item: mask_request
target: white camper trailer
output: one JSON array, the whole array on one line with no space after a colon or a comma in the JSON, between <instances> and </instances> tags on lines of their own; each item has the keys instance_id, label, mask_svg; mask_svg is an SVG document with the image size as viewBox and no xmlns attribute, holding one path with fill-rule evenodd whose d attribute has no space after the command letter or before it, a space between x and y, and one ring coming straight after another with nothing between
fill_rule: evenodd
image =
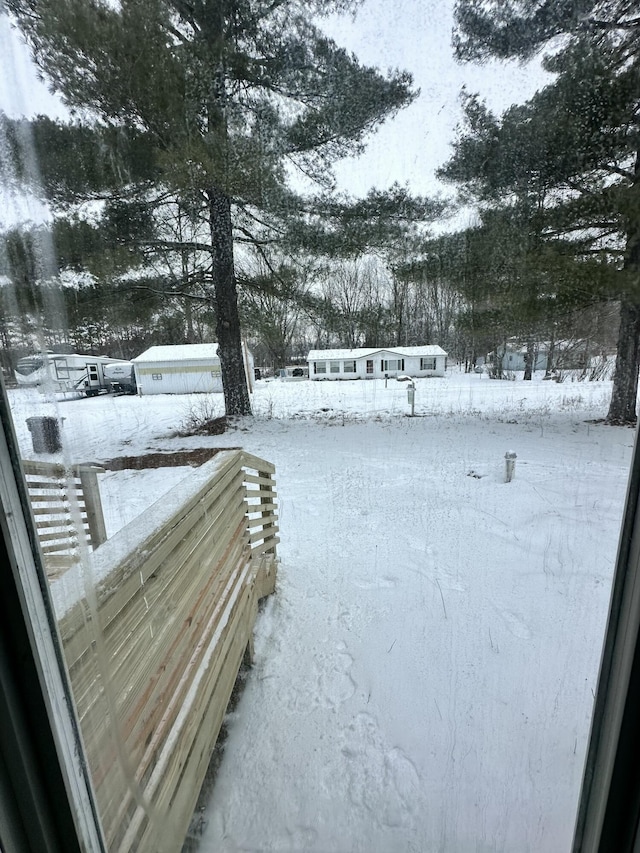
<instances>
[{"instance_id":1,"label":"white camper trailer","mask_svg":"<svg viewBox=\"0 0 640 853\"><path fill-rule=\"evenodd\" d=\"M112 391L119 391L128 394L134 394L136 390L135 368L132 362L121 362L104 366L104 374L108 378L110 385Z\"/></svg>"},{"instance_id":2,"label":"white camper trailer","mask_svg":"<svg viewBox=\"0 0 640 853\"><path fill-rule=\"evenodd\" d=\"M21 386L39 388L43 391L77 392L95 397L101 390L110 390L110 383L104 369L110 365L122 364L122 360L105 357L74 354L60 354L49 352L41 352L19 359L14 372L17 383Z\"/></svg>"}]
</instances>

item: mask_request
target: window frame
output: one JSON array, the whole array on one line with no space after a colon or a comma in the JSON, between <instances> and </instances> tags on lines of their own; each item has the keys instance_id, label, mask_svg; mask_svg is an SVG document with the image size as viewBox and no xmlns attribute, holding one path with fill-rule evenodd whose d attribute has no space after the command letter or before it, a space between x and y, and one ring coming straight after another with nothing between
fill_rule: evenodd
<instances>
[{"instance_id":1,"label":"window frame","mask_svg":"<svg viewBox=\"0 0 640 853\"><path fill-rule=\"evenodd\" d=\"M635 440L611 594L588 744L574 833L572 853L630 853L637 850L640 839L640 732L637 725L640 712L640 443L637 429Z\"/></svg>"},{"instance_id":2,"label":"window frame","mask_svg":"<svg viewBox=\"0 0 640 853\"><path fill-rule=\"evenodd\" d=\"M3 715L3 725L0 729L0 841L3 850L39 853L106 853L91 781L84 754L74 702L68 681L53 608L39 555L36 534L28 507L28 498L4 383L0 378L0 523L2 538L0 553L5 569L0 575L0 711Z\"/></svg>"},{"instance_id":3,"label":"window frame","mask_svg":"<svg viewBox=\"0 0 640 853\"><path fill-rule=\"evenodd\" d=\"M70 377L69 366L66 358L55 358L53 362L55 366L55 373L57 379L69 379Z\"/></svg>"}]
</instances>

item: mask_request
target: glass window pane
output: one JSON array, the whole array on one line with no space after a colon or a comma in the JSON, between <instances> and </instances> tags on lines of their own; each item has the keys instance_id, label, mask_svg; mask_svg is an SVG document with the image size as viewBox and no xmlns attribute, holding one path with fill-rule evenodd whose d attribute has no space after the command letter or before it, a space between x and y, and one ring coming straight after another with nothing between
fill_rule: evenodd
<instances>
[{"instance_id":1,"label":"glass window pane","mask_svg":"<svg viewBox=\"0 0 640 853\"><path fill-rule=\"evenodd\" d=\"M11 84L0 89L0 342L17 444L12 461L24 476L43 585L49 589L109 850L180 848L211 751L233 695L229 734L203 813L202 849L488 849L554 851L568 849L578 796L629 462L636 387L621 417L608 416L623 374L635 380L636 359L625 365L624 333L636 314L619 282L637 254L625 199L634 187L636 95L603 117L612 89L624 100L633 89L632 62L607 63L637 28L634 21L606 21L595 41L526 42L528 63L456 65L448 49L453 12L408 0L393 16L380 0L362 5L357 16L311 18L315 5L241 3L211 44L206 26L175 4L88 5L80 28L44 0L29 12L50 11L41 29L27 16L15 21L40 48L41 73L66 91L67 105L41 88L14 31L0 30L3 80L31 80L21 100ZM497 25L530 34L511 20L515 8L458 0L459 53L514 44ZM460 28L464 9L480 30L466 41ZM280 528L283 541L277 594L258 606L274 589ZM274 465L285 510L278 519ZM595 207L611 221L583 219ZM567 48L543 67L541 54ZM367 382L310 382L360 376ZM256 668L235 678L252 654Z\"/></svg>"}]
</instances>

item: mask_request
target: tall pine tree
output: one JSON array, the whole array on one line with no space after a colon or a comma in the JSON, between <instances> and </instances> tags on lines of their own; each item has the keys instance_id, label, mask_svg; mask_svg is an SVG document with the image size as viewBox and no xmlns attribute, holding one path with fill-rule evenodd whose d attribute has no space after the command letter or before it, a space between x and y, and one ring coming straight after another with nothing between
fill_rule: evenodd
<instances>
[{"instance_id":1,"label":"tall pine tree","mask_svg":"<svg viewBox=\"0 0 640 853\"><path fill-rule=\"evenodd\" d=\"M393 71L385 77L360 62L323 35L316 22L318 16L356 6L351 0L192 0L123 0L118 4L89 0L8 0L6 5L31 46L34 58L53 88L60 93L71 108L87 111L108 126L142 132L151 142L150 157L159 174L158 183L201 217L206 226L226 410L231 416L251 413L243 366L234 260L234 225L243 215L255 220L256 211L274 211L296 198L285 193L288 164L312 179L331 187L331 165L339 158L360 152L369 131L414 98L409 75ZM138 185L135 189L148 201L149 186Z\"/></svg>"},{"instance_id":2,"label":"tall pine tree","mask_svg":"<svg viewBox=\"0 0 640 853\"><path fill-rule=\"evenodd\" d=\"M483 60L493 57L526 60L546 45L557 51L544 59L545 67L557 76L555 82L536 95L526 106L508 111L500 123L485 121L479 113L472 137L458 147L457 162L449 166L451 175L467 161L467 177L485 196L514 193L533 175L544 192L549 215L543 226L548 237L572 237L577 257L600 257L607 266L617 257L619 270L615 290L620 303L620 323L613 391L607 421L613 424L635 424L640 346L640 138L638 122L640 103L640 21L635 2L593 0L528 0L521 2L458 0L456 7L457 28L453 42L459 60ZM594 289L600 287L603 276L594 277Z\"/></svg>"}]
</instances>

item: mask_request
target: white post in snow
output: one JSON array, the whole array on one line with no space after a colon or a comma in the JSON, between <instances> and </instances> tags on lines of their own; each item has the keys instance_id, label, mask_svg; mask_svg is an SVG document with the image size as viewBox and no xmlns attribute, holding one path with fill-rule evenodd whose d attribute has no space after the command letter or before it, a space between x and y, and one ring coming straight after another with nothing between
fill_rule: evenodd
<instances>
[{"instance_id":1,"label":"white post in snow","mask_svg":"<svg viewBox=\"0 0 640 853\"><path fill-rule=\"evenodd\" d=\"M415 393L415 386L413 382L410 382L407 387L408 401L411 406L411 416L414 417Z\"/></svg>"},{"instance_id":2,"label":"white post in snow","mask_svg":"<svg viewBox=\"0 0 640 853\"><path fill-rule=\"evenodd\" d=\"M515 472L515 461L517 457L516 453L512 451L507 451L505 455L505 482L507 483L511 482L514 476Z\"/></svg>"}]
</instances>

